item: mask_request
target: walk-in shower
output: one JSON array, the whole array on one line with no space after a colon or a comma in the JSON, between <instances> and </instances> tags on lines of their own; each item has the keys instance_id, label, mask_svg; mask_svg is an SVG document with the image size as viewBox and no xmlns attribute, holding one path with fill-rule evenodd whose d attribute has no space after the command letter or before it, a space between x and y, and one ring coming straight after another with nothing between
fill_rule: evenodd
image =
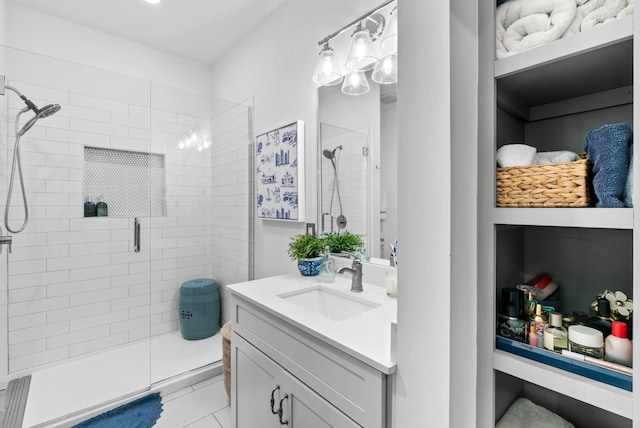
<instances>
[{"instance_id":1,"label":"walk-in shower","mask_svg":"<svg viewBox=\"0 0 640 428\"><path fill-rule=\"evenodd\" d=\"M326 214L330 215L332 222L334 217L333 212L333 207L334 197L337 193L337 198L339 206L339 214L336 218L336 222L338 229L344 229L347 224L347 220L343 213L342 203L339 186L338 169L338 158L336 152L343 149L342 145L338 145L333 150L325 149L323 151L323 156L331 161L334 172L334 179L329 210Z\"/></svg>"},{"instance_id":2,"label":"walk-in shower","mask_svg":"<svg viewBox=\"0 0 640 428\"><path fill-rule=\"evenodd\" d=\"M7 231L15 234L23 231L28 223L29 217L27 198L25 188L20 155L20 139L26 132L32 128L39 119L48 117L59 111L61 107L59 104L49 104L42 108L39 108L15 87L6 85L5 76L0 76L0 95L6 95L6 90L10 90L17 94L24 102L27 105L17 113L15 120L15 140L11 170L4 215L4 221ZM16 229L12 229L9 224L9 212L13 189L16 169L17 167L23 202L24 218L22 225ZM20 119L21 115L32 110L34 115L20 128Z\"/></svg>"}]
</instances>

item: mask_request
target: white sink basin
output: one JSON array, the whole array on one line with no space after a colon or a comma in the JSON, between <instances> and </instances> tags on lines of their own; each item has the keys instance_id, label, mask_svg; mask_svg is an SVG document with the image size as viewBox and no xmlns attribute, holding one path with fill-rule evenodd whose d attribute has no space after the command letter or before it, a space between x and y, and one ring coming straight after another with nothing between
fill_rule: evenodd
<instances>
[{"instance_id":1,"label":"white sink basin","mask_svg":"<svg viewBox=\"0 0 640 428\"><path fill-rule=\"evenodd\" d=\"M307 288L279 295L279 297L303 307L313 312L335 321L340 321L353 316L364 312L381 305L361 298L336 291L320 285Z\"/></svg>"}]
</instances>

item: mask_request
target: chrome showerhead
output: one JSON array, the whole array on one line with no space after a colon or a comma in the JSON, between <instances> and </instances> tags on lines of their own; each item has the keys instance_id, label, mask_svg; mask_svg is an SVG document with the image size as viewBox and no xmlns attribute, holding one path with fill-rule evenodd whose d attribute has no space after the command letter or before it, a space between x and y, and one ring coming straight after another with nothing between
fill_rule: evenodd
<instances>
[{"instance_id":1,"label":"chrome showerhead","mask_svg":"<svg viewBox=\"0 0 640 428\"><path fill-rule=\"evenodd\" d=\"M336 146L333 150L325 149L323 151L323 157L324 155L327 159L332 160L335 158L336 151L340 149L341 151L342 149L342 145L338 145L340 146Z\"/></svg>"},{"instance_id":2,"label":"chrome showerhead","mask_svg":"<svg viewBox=\"0 0 640 428\"><path fill-rule=\"evenodd\" d=\"M40 109L36 112L37 119L49 117L57 112L62 108L59 104L50 104Z\"/></svg>"}]
</instances>

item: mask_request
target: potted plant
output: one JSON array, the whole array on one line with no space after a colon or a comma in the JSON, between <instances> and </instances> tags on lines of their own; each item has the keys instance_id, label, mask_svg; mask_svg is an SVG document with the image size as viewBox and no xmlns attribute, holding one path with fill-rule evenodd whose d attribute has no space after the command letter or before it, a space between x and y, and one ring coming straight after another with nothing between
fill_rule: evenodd
<instances>
[{"instance_id":1,"label":"potted plant","mask_svg":"<svg viewBox=\"0 0 640 428\"><path fill-rule=\"evenodd\" d=\"M329 233L324 236L325 245L329 247L331 252L335 254L348 253L354 253L360 249L363 245L362 235L354 234L348 231L344 231L342 232L337 232Z\"/></svg>"},{"instance_id":2,"label":"potted plant","mask_svg":"<svg viewBox=\"0 0 640 428\"><path fill-rule=\"evenodd\" d=\"M321 257L325 247L324 239L314 234L301 234L292 237L289 244L288 253L291 258L298 261L298 269L303 276L314 276L319 274Z\"/></svg>"}]
</instances>

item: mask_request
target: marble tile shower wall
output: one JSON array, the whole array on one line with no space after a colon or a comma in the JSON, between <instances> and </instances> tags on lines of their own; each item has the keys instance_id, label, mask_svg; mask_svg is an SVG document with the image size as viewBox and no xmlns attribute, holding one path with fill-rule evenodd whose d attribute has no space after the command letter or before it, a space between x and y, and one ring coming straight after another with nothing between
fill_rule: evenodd
<instances>
[{"instance_id":1,"label":"marble tile shower wall","mask_svg":"<svg viewBox=\"0 0 640 428\"><path fill-rule=\"evenodd\" d=\"M180 135L197 123L202 131L205 119L172 111L110 100L87 94L18 82L17 86L33 96L36 103L61 103L62 111L40 122L21 140L23 167L30 209L30 221L25 232L14 236L14 249L9 258L8 328L9 372L15 372L127 343L178 329L178 300L180 283L199 277L216 277L212 257L219 246L217 236L234 236L225 230L226 224L214 226L213 184L212 150L203 153L182 151L176 148ZM84 146L164 153L168 214L164 217L142 217L142 250L138 253L133 252L133 218L84 218L82 186ZM21 106L17 99L9 98L9 135L13 134L13 118ZM12 218L21 216L21 207L12 207ZM232 139L220 145L214 138L214 147L225 147ZM12 205L20 203L19 193L14 197ZM238 200L237 204L246 209L246 202ZM234 217L226 220L231 224L238 220ZM225 125L224 118L219 118L219 126ZM13 145L11 136L8 143L10 151ZM236 118L230 117L231 129Z\"/></svg>"}]
</instances>

